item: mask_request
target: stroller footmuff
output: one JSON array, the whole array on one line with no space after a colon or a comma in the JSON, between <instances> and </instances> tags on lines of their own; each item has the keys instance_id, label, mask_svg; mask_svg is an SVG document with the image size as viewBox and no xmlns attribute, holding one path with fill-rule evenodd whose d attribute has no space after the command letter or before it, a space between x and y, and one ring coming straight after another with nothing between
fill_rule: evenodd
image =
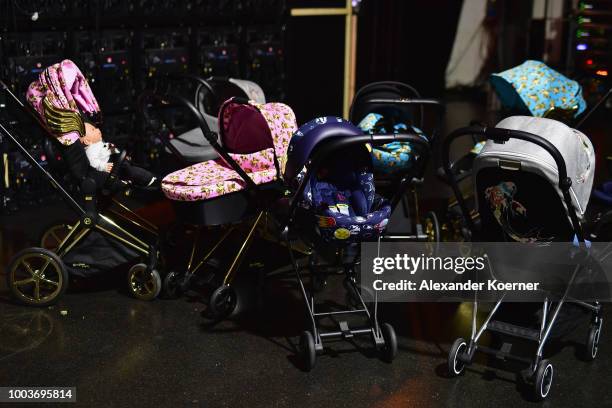
<instances>
[{"instance_id":1,"label":"stroller footmuff","mask_svg":"<svg viewBox=\"0 0 612 408\"><path fill-rule=\"evenodd\" d=\"M191 166L167 175L162 181L162 191L174 203L179 219L186 224L195 225L197 229L220 227L226 229L220 239L195 266L194 259L198 242L194 240L190 259L185 271L168 275L164 283L165 291L173 294L186 289L191 278L212 256L217 249L229 236L237 223L250 221L248 231L238 251L224 275L222 283L213 293L209 302L209 311L213 318L222 318L232 313L237 303L236 295L231 286L235 274L259 224L264 220L270 203L282 194L281 172L284 167L287 148L290 137L296 127L294 114L288 106L279 103L257 104L247 102L238 98L234 98L225 102L219 111L220 135L221 146L197 110L192 109L198 118L202 130L221 157Z\"/></svg>"},{"instance_id":2,"label":"stroller footmuff","mask_svg":"<svg viewBox=\"0 0 612 408\"><path fill-rule=\"evenodd\" d=\"M291 140L285 173L285 182L293 188L293 195L284 233L297 279L311 323L311 328L303 333L300 342L300 349L306 370L313 369L317 352L323 351L323 339L338 338L350 339L358 335L370 335L385 360L392 361L398 348L392 325L378 323L377 304L375 297L372 305L367 305L362 296L357 271L360 261L360 242L378 240L385 230L392 208L391 203L376 194L371 159L366 143L378 145L395 140L414 142L422 151L428 148L427 143L416 135L364 135L362 131L348 122L336 117L322 117L314 120L300 127ZM320 311L315 299L315 293L322 285L330 271L343 273L348 296L354 308ZM305 283L303 267L299 265L292 250L293 242L298 240L306 244L311 251L308 268L312 282L311 291ZM338 324L337 330L325 331L319 325L320 319L330 319ZM366 323L352 328L348 316L365 317ZM404 193L400 187L398 194Z\"/></svg>"},{"instance_id":3,"label":"stroller footmuff","mask_svg":"<svg viewBox=\"0 0 612 408\"><path fill-rule=\"evenodd\" d=\"M573 242L581 248L589 248L589 243L584 238L582 224L592 188L595 168L595 157L592 144L584 134L557 121L543 118L516 116L501 121L496 128L471 127L458 129L447 138L443 146L443 164L466 221L478 242L519 242L528 245L555 242ZM529 363L529 368L523 372L523 377L531 385L535 399L544 399L549 395L554 373L552 363L544 358L543 348L556 330L577 323L568 321L577 316L575 310L583 309L592 316L587 347L587 360L595 358L602 326L601 307L598 302L585 302L571 298L570 291L575 278L584 267L592 268L586 261L578 265L560 291L552 290L543 292L544 301L537 315L539 320L537 327L527 327L519 323L499 320L499 311L505 296L500 296L482 326L478 327L476 321L478 307L477 296L474 301L472 330L470 340L457 339L450 349L448 360L448 369L451 376L460 375L478 350L505 360L509 359ZM451 174L449 155L450 145L457 137L474 134L481 135L488 140L483 149L474 161L474 190L480 216L480 228L476 229L457 185ZM518 339L534 342L538 345L533 360L511 354L512 344ZM478 342L485 330L504 336L504 344L500 350L484 346ZM521 262L516 259L511 262L513 268ZM508 309L518 305L506 303ZM596 262L593 258L587 257L588 262Z\"/></svg>"}]
</instances>

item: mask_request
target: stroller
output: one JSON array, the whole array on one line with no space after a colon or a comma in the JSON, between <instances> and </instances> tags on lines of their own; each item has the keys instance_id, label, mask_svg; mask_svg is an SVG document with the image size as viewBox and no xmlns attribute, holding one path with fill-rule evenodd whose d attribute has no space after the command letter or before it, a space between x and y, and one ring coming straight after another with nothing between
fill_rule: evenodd
<instances>
[{"instance_id":1,"label":"stroller","mask_svg":"<svg viewBox=\"0 0 612 408\"><path fill-rule=\"evenodd\" d=\"M110 173L100 172L90 167L82 145L77 140L83 129L82 115L87 115L91 118L99 117L99 108L86 80L79 69L69 59L42 70L39 81L30 86L41 92L28 92L28 101L35 107L50 101L48 112L42 114L24 105L5 83L0 82L3 91L27 114L32 116L46 134L43 143L45 154L53 169L58 171L57 178L51 175L26 149L15 134L6 126L0 123L0 132L16 145L33 167L41 171L68 205L75 211L78 219L69 225L61 224L53 227L43 234L40 247L27 248L14 255L7 266L7 284L15 300L23 304L35 306L46 306L54 303L67 291L69 276L89 277L126 264L132 264L127 277L129 290L137 299L152 300L159 294L161 287L159 268L163 267L158 250L158 234L157 227L130 209L116 197L121 192L126 192L132 187L118 179L118 172L125 157L125 151L121 154ZM62 178L61 171L68 174L69 178L76 186L76 193L71 193L57 180Z\"/></svg>"},{"instance_id":2,"label":"stroller","mask_svg":"<svg viewBox=\"0 0 612 408\"><path fill-rule=\"evenodd\" d=\"M192 87L193 94L192 99L196 109L201 112L210 131L216 133L220 132L217 118L219 110L223 102L233 97L245 98L260 104L265 104L266 100L263 90L254 82L232 78L212 77L205 79L190 74L176 75L168 74L157 80L153 90L146 90L138 97L138 109L142 119L143 133L151 132L157 136L162 143L165 153L172 155L182 167L218 158L218 153L203 134L199 126L183 129L176 111L170 106L165 106L161 115L154 115L151 108L161 106L155 102L160 96L177 93L173 89L177 88L182 89Z\"/></svg>"},{"instance_id":3,"label":"stroller","mask_svg":"<svg viewBox=\"0 0 612 408\"><path fill-rule=\"evenodd\" d=\"M466 222L475 240L485 242L505 241L518 242L577 242L584 247L583 221L593 182L595 167L595 157L591 142L584 134L557 121L543 118L516 116L502 120L495 128L473 126L459 129L450 134L442 146L442 158L444 167ZM467 341L460 338L453 343L448 356L448 368L450 377L460 375L466 366L472 362L475 352L479 351L505 359L511 359L530 364L524 378L533 384L533 391L537 399L544 399L549 395L553 377L553 364L543 357L543 349L555 325L561 322L561 311L570 305L590 311L592 315L587 344L587 359L593 360L597 353L602 324L601 307L597 302L590 303L569 299L566 291L555 304L547 298L543 303L539 328L530 328L493 319L503 301L503 296L498 300L480 328L476 324L478 301L474 301L471 338ZM474 223L451 170L449 155L451 143L461 136L475 134L484 137L488 142L474 161L474 192L481 219L478 229ZM512 337L537 342L537 349L533 360L510 354L510 348L505 343L501 350L488 348L478 343L485 330Z\"/></svg>"},{"instance_id":4,"label":"stroller","mask_svg":"<svg viewBox=\"0 0 612 408\"><path fill-rule=\"evenodd\" d=\"M392 210L411 182L410 177L404 177L396 187L396 195L389 201L376 194L370 153L366 147L367 142L374 147L395 141L410 142L421 159L415 163L412 170L418 174L429 152L429 144L425 139L415 134L402 133L382 135L364 134L361 130L345 120L335 117L320 117L301 126L291 139L284 175L285 181L292 191L284 219L281 223L281 230L288 247L300 290L303 296L311 323L311 329L303 332L300 341L300 351L306 370L314 368L317 352L323 351L323 339L338 338L349 339L358 335L371 335L377 349L385 360L390 361L395 357L397 346L395 331L391 325L379 323L377 303L375 299L372 307L366 305L359 288L357 270L360 260L360 242L375 241L383 236ZM356 308L322 312L315 309L315 293L319 288L320 276L339 269L345 274L344 285ZM298 263L292 250L298 241L307 245L311 253L308 266L313 284L311 290L307 290L304 282L302 268ZM347 320L335 320L350 315L366 317L368 324L363 327L350 327ZM320 329L318 321L327 317L338 324L338 330L326 332Z\"/></svg>"},{"instance_id":5,"label":"stroller","mask_svg":"<svg viewBox=\"0 0 612 408\"><path fill-rule=\"evenodd\" d=\"M197 226L197 233L186 270L182 272L169 272L164 281L164 292L173 295L186 290L192 277L211 257L236 228L236 224L250 223L242 244L224 274L222 281L210 297L208 311L213 318L220 319L230 315L237 305L237 296L231 285L237 270L254 236L256 229L266 220L270 205L285 193L281 179L290 137L297 128L293 111L286 105L278 103L259 104L242 98L231 98L222 105L219 112L219 142L216 134L211 131L202 113L189 101L179 96L167 96L167 100L173 100L188 108L190 112L198 121L201 131L220 157L190 166L169 174L162 180L162 192L172 201L179 219L186 224ZM199 233L203 228L225 228L221 237L195 266L194 263Z\"/></svg>"},{"instance_id":6,"label":"stroller","mask_svg":"<svg viewBox=\"0 0 612 408\"><path fill-rule=\"evenodd\" d=\"M382 81L368 84L359 90L354 97L349 114L350 121L358 126L365 133L380 134L410 132L418 135L433 144L442 122L445 109L443 104L436 100L422 98L416 89L405 83L389 81ZM413 201L411 208L407 195L401 198L404 219L398 219L397 226L402 232L389 231L389 235L400 239L440 241L440 228L436 214L432 212L426 213L422 220L419 213L417 186L422 184L425 168L424 164L419 172L413 172L412 167L420 159L409 142L394 141L388 144L370 147L376 184L381 194L392 195L387 189L395 187L398 181L407 174L410 174L414 182L411 190ZM423 131L425 124L425 114L430 109L436 114L435 125L427 134ZM410 218L415 221L414 227L407 225ZM411 229L413 233L406 235L405 231ZM390 223L394 226L395 219Z\"/></svg>"},{"instance_id":7,"label":"stroller","mask_svg":"<svg viewBox=\"0 0 612 408\"><path fill-rule=\"evenodd\" d=\"M552 69L542 62L533 60L528 60L521 64L502 72L492 74L489 79L490 84L502 106L501 113L502 117L521 115L528 115L557 120L575 128L579 129L589 115L596 110L597 106L584 114L586 103L582 95L582 88L577 82L570 79ZM475 133L472 137L473 146L468 154L460 157L450 165L455 181L459 182L466 180L466 187L472 175L473 163L476 158L485 145L485 141L480 139ZM450 223L455 226L455 237L469 237L470 232L461 218L457 203L453 202L449 207ZM442 166L438 171L439 178L446 183L450 183ZM478 121L472 121L470 126L479 125ZM472 217L477 218L478 214L473 212ZM582 118L577 121L578 116Z\"/></svg>"}]
</instances>

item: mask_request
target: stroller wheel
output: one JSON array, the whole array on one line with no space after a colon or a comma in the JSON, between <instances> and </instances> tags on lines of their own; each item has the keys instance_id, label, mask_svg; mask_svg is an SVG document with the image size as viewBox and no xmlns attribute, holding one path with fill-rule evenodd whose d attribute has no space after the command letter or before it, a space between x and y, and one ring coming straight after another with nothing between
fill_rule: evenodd
<instances>
[{"instance_id":1,"label":"stroller wheel","mask_svg":"<svg viewBox=\"0 0 612 408\"><path fill-rule=\"evenodd\" d=\"M384 345L381 349L381 356L384 361L391 362L393 361L397 353L397 339L395 331L393 327L388 323L383 323L380 327L384 341Z\"/></svg>"},{"instance_id":2,"label":"stroller wheel","mask_svg":"<svg viewBox=\"0 0 612 408\"><path fill-rule=\"evenodd\" d=\"M304 331L300 338L299 350L304 364L304 369L307 371L311 371L314 367L316 360L316 354L314 338L310 331Z\"/></svg>"},{"instance_id":3,"label":"stroller wheel","mask_svg":"<svg viewBox=\"0 0 612 408\"><path fill-rule=\"evenodd\" d=\"M449 352L448 359L448 373L450 377L454 377L458 376L463 373L465 367L465 363L460 358L467 350L467 345L466 341L462 338L457 338L453 344Z\"/></svg>"},{"instance_id":4,"label":"stroller wheel","mask_svg":"<svg viewBox=\"0 0 612 408\"><path fill-rule=\"evenodd\" d=\"M535 398L540 401L546 399L549 395L552 383L554 371L553 366L548 360L544 359L538 364L535 375L534 390Z\"/></svg>"},{"instance_id":5,"label":"stroller wheel","mask_svg":"<svg viewBox=\"0 0 612 408\"><path fill-rule=\"evenodd\" d=\"M61 242L65 239L72 229L74 223L67 222L63 222L54 224L45 229L40 239L40 247L50 250L55 252L59 246Z\"/></svg>"},{"instance_id":6,"label":"stroller wheel","mask_svg":"<svg viewBox=\"0 0 612 408\"><path fill-rule=\"evenodd\" d=\"M32 247L23 250L14 255L7 268L7 283L12 295L17 302L32 306L47 306L55 303L66 290L68 285L68 273L61 259L53 252L43 248Z\"/></svg>"},{"instance_id":7,"label":"stroller wheel","mask_svg":"<svg viewBox=\"0 0 612 408\"><path fill-rule=\"evenodd\" d=\"M427 236L427 242L431 242L436 243L440 242L441 239L440 226L437 215L432 211L428 211L425 215L423 219L423 231Z\"/></svg>"},{"instance_id":8,"label":"stroller wheel","mask_svg":"<svg viewBox=\"0 0 612 408\"><path fill-rule=\"evenodd\" d=\"M231 286L227 285L223 285L216 289L210 297L209 306L209 310L210 314L213 319L222 319L231 315L235 309L237 304L237 294Z\"/></svg>"},{"instance_id":9,"label":"stroller wheel","mask_svg":"<svg viewBox=\"0 0 612 408\"><path fill-rule=\"evenodd\" d=\"M164 278L162 288L162 293L165 298L170 299L174 299L178 297L182 292L181 277L174 271L170 271Z\"/></svg>"},{"instance_id":10,"label":"stroller wheel","mask_svg":"<svg viewBox=\"0 0 612 408\"><path fill-rule=\"evenodd\" d=\"M587 361L591 361L595 359L597 355L600 337L603 319L599 318L596 323L591 324L588 335L587 340L585 354L585 358Z\"/></svg>"},{"instance_id":11,"label":"stroller wheel","mask_svg":"<svg viewBox=\"0 0 612 408\"><path fill-rule=\"evenodd\" d=\"M162 286L161 278L157 270L150 270L145 263L139 263L131 267L128 273L128 283L131 294L136 298L140 300L150 301L156 298L160 294Z\"/></svg>"}]
</instances>

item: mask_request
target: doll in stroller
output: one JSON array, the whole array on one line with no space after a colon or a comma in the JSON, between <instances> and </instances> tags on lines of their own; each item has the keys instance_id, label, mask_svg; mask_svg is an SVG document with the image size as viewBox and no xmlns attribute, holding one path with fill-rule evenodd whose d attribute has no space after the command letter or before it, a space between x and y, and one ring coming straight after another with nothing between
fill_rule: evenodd
<instances>
[{"instance_id":1,"label":"doll in stroller","mask_svg":"<svg viewBox=\"0 0 612 408\"><path fill-rule=\"evenodd\" d=\"M459 129L449 135L442 146L443 164L466 223L471 230L474 240L484 242L513 242L528 243L555 242L573 242L583 248L589 245L584 236L583 225L594 177L595 157L592 144L584 134L555 120L522 116L515 116L503 120L494 128L473 126ZM587 360L593 360L597 354L602 326L601 307L598 302L587 302L568 297L571 279L561 295L547 295L538 313L540 322L529 327L496 319L503 297L495 303L482 326L478 327L476 321L478 302L474 301L471 337L467 341L459 337L453 344L448 354L448 371L450 376L459 376L472 361L477 350L503 359L509 359L529 363L529 368L523 372L524 380L530 385L535 399L542 400L549 395L554 373L552 363L544 358L543 350L552 333L563 324L574 323L578 313L590 312L591 318L584 355ZM488 141L474 162L474 196L480 216L480 222L477 226L473 220L452 172L449 156L451 143L460 137L474 134L484 137ZM486 330L514 340L519 339L535 342L537 346L534 358L528 359L511 353L513 341L504 344L500 349L486 347L478 342Z\"/></svg>"},{"instance_id":2,"label":"doll in stroller","mask_svg":"<svg viewBox=\"0 0 612 408\"><path fill-rule=\"evenodd\" d=\"M101 172L91 167L83 146L78 139L84 130L82 116L99 117L99 108L86 80L76 66L69 61L64 61L42 71L40 78L31 88L45 93L34 92L27 96L33 107L28 107L2 82L2 88L17 105L37 122L44 134L43 144L48 161L53 162L52 171L57 172L55 177L37 162L20 142L18 132L2 125L1 129L4 135L15 144L30 163L41 171L65 201L76 212L76 220L52 228L53 234L44 234L40 245L44 246L49 235L57 237L56 242L46 248L40 247L27 248L14 255L7 268L7 282L15 301L28 305L41 306L53 304L64 294L68 286L69 276L88 277L125 265L132 265L128 273L128 286L131 293L139 299L148 300L154 299L161 290L160 262L157 227L130 209L115 196L120 191L125 191L129 186L117 178L121 164L115 165L111 172ZM72 194L57 180L64 175L77 187ZM44 111L45 100L54 106ZM125 153L121 153L121 160L125 160Z\"/></svg>"},{"instance_id":3,"label":"doll in stroller","mask_svg":"<svg viewBox=\"0 0 612 408\"><path fill-rule=\"evenodd\" d=\"M415 134L403 133L382 135L366 134L350 123L337 117L320 117L301 126L291 139L284 175L284 179L291 192L291 197L287 205L286 215L281 223L282 236L286 240L300 291L303 297L311 325L310 330L303 331L299 348L305 369L310 370L314 367L317 353L324 351L323 340L334 338L351 339L358 335L370 335L383 360L392 361L397 351L395 332L392 326L378 321L378 309L375 295L372 306L367 304L362 296L357 269L360 264L360 243L382 239L393 208L412 180L405 176L396 186L396 195L390 200L386 200L376 193L371 157L366 145L377 146L396 141L411 143L421 159L414 164L413 171L418 172L429 152L429 145L426 140ZM317 282L323 282L323 277L339 271L345 275L344 284L352 309L334 308L328 311L321 311L315 300L315 292L323 288ZM301 266L292 249L298 241L309 247L308 267ZM337 330L325 331L318 322L323 319L329 319L338 324ZM350 316L366 318L367 324L351 328ZM312 284L309 290L304 281L304 269L308 269Z\"/></svg>"}]
</instances>

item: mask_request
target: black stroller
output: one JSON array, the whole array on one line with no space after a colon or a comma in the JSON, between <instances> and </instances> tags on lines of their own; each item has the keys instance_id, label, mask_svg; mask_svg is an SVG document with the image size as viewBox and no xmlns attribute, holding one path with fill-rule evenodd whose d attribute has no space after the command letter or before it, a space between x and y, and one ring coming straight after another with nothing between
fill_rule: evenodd
<instances>
[{"instance_id":1,"label":"black stroller","mask_svg":"<svg viewBox=\"0 0 612 408\"><path fill-rule=\"evenodd\" d=\"M307 370L313 369L317 352L323 351L323 340L333 338L350 339L358 335L370 335L385 360L390 361L395 357L398 345L392 325L379 323L376 295L372 296L373 302L370 307L364 300L359 283L358 268L360 264L360 242L376 241L383 236L392 211L412 181L407 173L396 186L393 198L389 201L376 194L370 154L365 145L377 146L395 141L410 142L419 158L412 169L418 174L429 153L429 143L417 134L404 133L381 135L366 134L345 120L335 117L320 117L300 127L291 139L284 176L285 181L292 191L290 200L286 204L286 214L281 224L281 230L289 248L292 262L311 323L311 329L304 332L300 340L300 352ZM326 276L339 270L345 275L344 286L354 308L323 311L316 309L315 292L321 289ZM310 253L308 265L312 284L309 291L303 280L303 268L298 263L292 250L298 241L306 245ZM339 325L337 330L326 332L319 328L319 319L330 319ZM367 317L368 324L360 327L349 327L348 315Z\"/></svg>"},{"instance_id":2,"label":"black stroller","mask_svg":"<svg viewBox=\"0 0 612 408\"><path fill-rule=\"evenodd\" d=\"M465 220L475 241L488 242L506 241L515 242L576 242L585 247L583 221L593 182L595 168L593 147L585 135L555 120L522 116L506 118L494 128L472 126L456 130L447 137L442 147L443 165ZM564 294L554 303L548 295L542 306L539 328L526 327L494 319L504 298L500 297L480 328L476 322L478 300L474 301L471 336L469 340L457 339L451 347L448 358L448 371L450 376L459 376L473 360L476 350L504 359L511 359L530 364L524 375L525 380L532 383L535 397L542 400L549 395L553 377L553 364L543 357L543 350L555 325L561 321L560 312L570 306L591 312L592 318L587 340L586 360L593 360L597 353L602 325L601 306L598 302L590 303L576 300L568 297L571 279ZM476 226L452 172L449 155L451 143L460 137L477 134L488 140L485 147L474 161L474 193L480 216L480 224ZM486 330L514 338L537 342L537 350L532 360L511 353L511 343L504 343L501 349L493 349L478 343Z\"/></svg>"},{"instance_id":3,"label":"black stroller","mask_svg":"<svg viewBox=\"0 0 612 408\"><path fill-rule=\"evenodd\" d=\"M379 134L409 132L419 135L433 145L442 124L445 111L444 105L439 100L422 98L415 88L405 83L390 81L369 83L358 90L353 100L348 119L366 133ZM419 166L420 170L416 173L412 167L419 158L413 151L410 142L393 141L387 144L372 147L371 152L376 185L381 195L392 196L394 188L405 174L410 174L412 184L409 193L401 197L401 207L393 215L387 235L401 240L440 241L440 226L435 212L429 211L421 218L419 208L418 187L422 185L426 165ZM412 196L412 206L409 199L408 195ZM433 120L429 117L430 113L434 116Z\"/></svg>"},{"instance_id":4,"label":"black stroller","mask_svg":"<svg viewBox=\"0 0 612 408\"><path fill-rule=\"evenodd\" d=\"M69 276L89 277L119 266L132 264L127 277L129 290L137 299L152 300L159 294L162 286L159 270L162 266L158 248L158 232L157 227L130 209L115 197L122 193L128 193L131 186L118 179L118 172L125 157L125 151L118 157L110 174L91 169L82 145L78 142L68 146L59 143L57 138L50 134L33 109L26 107L4 82L0 82L1 87L26 115L32 116L44 132L43 144L46 158L57 177L52 176L25 148L14 131L4 124L0 123L2 135L13 142L32 166L40 170L68 205L75 211L77 220L70 224L60 224L49 229L43 234L40 247L27 248L14 255L7 267L7 283L13 297L19 303L35 306L46 306L54 303L64 294L68 286ZM73 194L57 180L63 180L66 175L76 187Z\"/></svg>"}]
</instances>

